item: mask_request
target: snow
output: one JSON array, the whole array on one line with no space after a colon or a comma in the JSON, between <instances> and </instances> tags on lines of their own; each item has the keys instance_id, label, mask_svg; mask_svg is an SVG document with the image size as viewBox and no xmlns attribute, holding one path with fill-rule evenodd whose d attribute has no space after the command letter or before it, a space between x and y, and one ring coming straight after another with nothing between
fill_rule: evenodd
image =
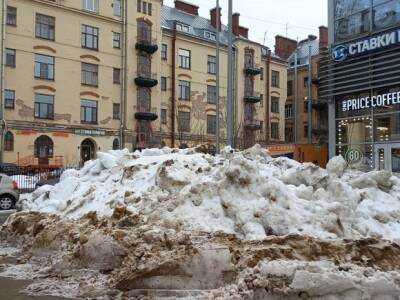
<instances>
[{"instance_id":1,"label":"snow","mask_svg":"<svg viewBox=\"0 0 400 300\"><path fill-rule=\"evenodd\" d=\"M320 238L348 238L377 237L396 241L400 241L400 180L386 171L376 171L368 173L346 170L346 163L340 156L332 159L325 170L309 163L302 164L286 158L272 158L258 145L241 153L227 147L216 157L199 153L194 149L148 149L141 152L130 153L126 150L98 153L98 159L87 162L81 170L69 170L64 173L59 184L40 188L22 200L22 208L26 210L58 214L75 220L94 210L101 216L111 216L116 207L125 207L134 214L143 215L156 227L214 232L220 231L235 234L239 237L251 240L265 238L270 235L302 234Z\"/></svg>"}]
</instances>

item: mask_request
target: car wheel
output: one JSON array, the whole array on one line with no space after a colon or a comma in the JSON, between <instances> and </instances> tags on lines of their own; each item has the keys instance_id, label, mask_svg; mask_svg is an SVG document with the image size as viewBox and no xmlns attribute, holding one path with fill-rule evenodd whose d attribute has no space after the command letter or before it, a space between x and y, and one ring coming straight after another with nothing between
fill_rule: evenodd
<instances>
[{"instance_id":1,"label":"car wheel","mask_svg":"<svg viewBox=\"0 0 400 300\"><path fill-rule=\"evenodd\" d=\"M13 208L15 204L15 201L13 197L8 195L4 195L0 197L0 210L9 210Z\"/></svg>"}]
</instances>

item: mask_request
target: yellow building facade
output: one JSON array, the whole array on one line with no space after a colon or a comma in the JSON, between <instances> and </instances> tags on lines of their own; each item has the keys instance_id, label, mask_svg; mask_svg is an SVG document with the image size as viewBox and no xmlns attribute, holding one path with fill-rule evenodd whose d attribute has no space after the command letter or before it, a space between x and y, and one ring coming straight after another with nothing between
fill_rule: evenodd
<instances>
[{"instance_id":1,"label":"yellow building facade","mask_svg":"<svg viewBox=\"0 0 400 300\"><path fill-rule=\"evenodd\" d=\"M177 0L174 7L163 6L161 0L86 0L82 1L70 0L4 0L2 20L4 34L1 90L3 103L1 114L3 125L2 161L22 165L77 165L96 156L96 152L127 147L131 150L162 146L185 147L205 143L215 145L216 96L215 23L218 9L211 10L209 19L198 16L198 6ZM235 71L234 102L235 106L235 140L239 148L249 147L255 143L284 142L284 107L286 99L287 63L272 54L266 48L247 39L247 29L239 25L239 15L234 17ZM222 25L220 59L221 147L225 143L226 131L227 75L227 28Z\"/></svg>"}]
</instances>

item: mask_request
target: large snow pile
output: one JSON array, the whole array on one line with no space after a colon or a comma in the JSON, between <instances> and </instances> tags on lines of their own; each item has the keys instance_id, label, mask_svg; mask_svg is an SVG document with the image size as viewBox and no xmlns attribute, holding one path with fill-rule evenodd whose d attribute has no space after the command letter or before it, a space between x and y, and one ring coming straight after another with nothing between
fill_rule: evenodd
<instances>
[{"instance_id":1,"label":"large snow pile","mask_svg":"<svg viewBox=\"0 0 400 300\"><path fill-rule=\"evenodd\" d=\"M24 210L53 213L75 219L79 218L92 211L102 216L111 216L115 208L125 207L135 215L144 217L148 225L166 229L233 233L244 239L261 239L271 235L283 235L294 233L322 238L349 238L372 237L400 241L400 180L389 172L381 171L366 173L345 171L346 163L340 156L330 161L326 171L310 163L303 164L284 158L272 158L259 145L239 153L226 147L220 155L215 157L191 150L154 149L131 153L126 150L98 154L98 159L87 162L81 170L69 170L64 173L59 184L53 187L47 186L41 187L21 202Z\"/></svg>"}]
</instances>

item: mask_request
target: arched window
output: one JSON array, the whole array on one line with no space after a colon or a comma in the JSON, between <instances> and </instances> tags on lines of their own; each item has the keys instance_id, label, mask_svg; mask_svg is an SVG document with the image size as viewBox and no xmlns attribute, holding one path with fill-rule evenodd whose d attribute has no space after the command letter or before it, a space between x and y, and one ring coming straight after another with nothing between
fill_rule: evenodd
<instances>
[{"instance_id":1,"label":"arched window","mask_svg":"<svg viewBox=\"0 0 400 300\"><path fill-rule=\"evenodd\" d=\"M116 137L113 141L113 147L112 145L113 150L119 150L120 146L118 137L117 139Z\"/></svg>"},{"instance_id":2,"label":"arched window","mask_svg":"<svg viewBox=\"0 0 400 300\"><path fill-rule=\"evenodd\" d=\"M53 157L53 146L54 148L53 142L48 136L42 135L35 140L34 145L34 155L37 157L42 158L46 158Z\"/></svg>"},{"instance_id":3,"label":"arched window","mask_svg":"<svg viewBox=\"0 0 400 300\"><path fill-rule=\"evenodd\" d=\"M14 151L14 138L13 134L9 131L5 134L4 143L4 150L7 151Z\"/></svg>"},{"instance_id":4,"label":"arched window","mask_svg":"<svg viewBox=\"0 0 400 300\"><path fill-rule=\"evenodd\" d=\"M138 21L138 41L142 43L150 43L151 41L151 26L148 22L141 20L142 21Z\"/></svg>"},{"instance_id":5,"label":"arched window","mask_svg":"<svg viewBox=\"0 0 400 300\"><path fill-rule=\"evenodd\" d=\"M151 108L150 90L147 88L139 88L138 91L137 96L138 94L138 110L136 111L141 112L150 112Z\"/></svg>"}]
</instances>

